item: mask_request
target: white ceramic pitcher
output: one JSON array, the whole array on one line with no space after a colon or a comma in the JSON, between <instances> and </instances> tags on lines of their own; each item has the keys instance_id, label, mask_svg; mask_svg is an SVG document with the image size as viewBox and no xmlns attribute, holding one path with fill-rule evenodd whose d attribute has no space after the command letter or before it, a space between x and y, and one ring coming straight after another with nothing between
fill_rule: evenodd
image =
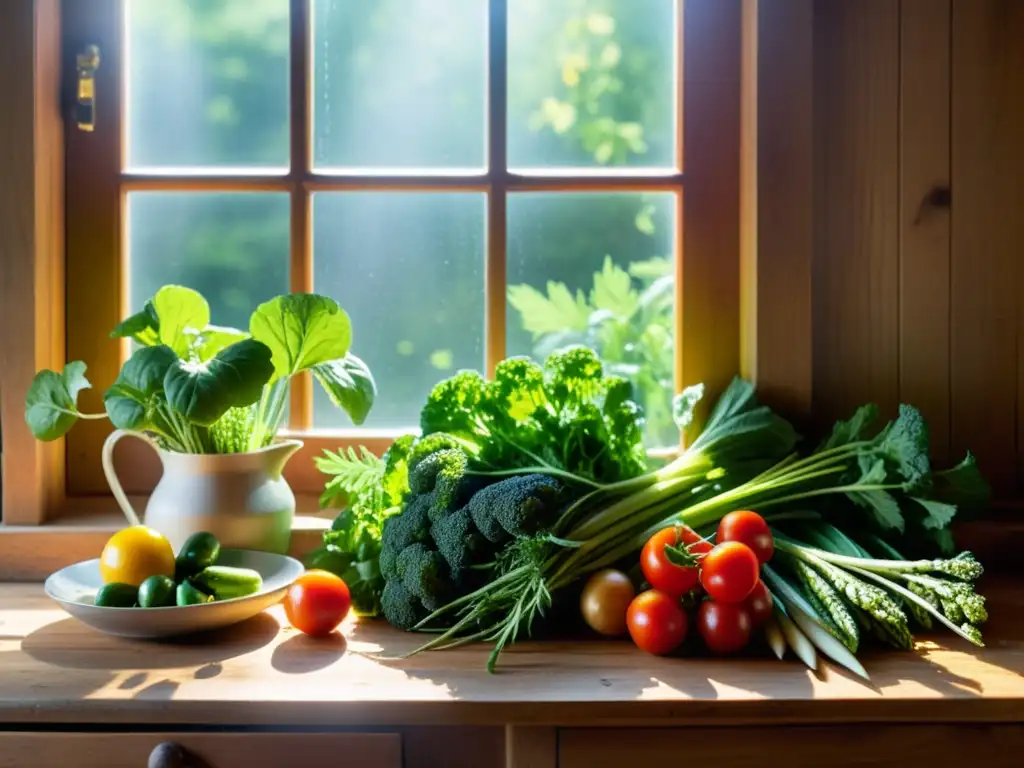
<instances>
[{"instance_id":1,"label":"white ceramic pitcher","mask_svg":"<svg viewBox=\"0 0 1024 768\"><path fill-rule=\"evenodd\" d=\"M295 497L282 472L288 460L302 445L301 441L293 440L280 441L258 451L232 454L191 454L166 451L145 433L118 429L105 440L102 453L102 464L107 481L117 502L131 524L140 524L140 517L132 507L117 477L113 462L114 445L123 437L130 436L145 441L156 450L162 462L163 473L146 506L143 523L166 535L176 553L192 533L207 531L215 535L224 547L260 550L284 554L288 549L295 510Z\"/></svg>"}]
</instances>

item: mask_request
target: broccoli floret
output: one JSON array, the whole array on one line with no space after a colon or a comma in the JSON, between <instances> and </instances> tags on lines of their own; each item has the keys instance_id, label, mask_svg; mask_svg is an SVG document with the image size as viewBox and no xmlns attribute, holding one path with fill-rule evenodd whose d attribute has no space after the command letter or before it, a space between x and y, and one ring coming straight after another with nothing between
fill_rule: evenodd
<instances>
[{"instance_id":1,"label":"broccoli floret","mask_svg":"<svg viewBox=\"0 0 1024 768\"><path fill-rule=\"evenodd\" d=\"M394 567L398 554L411 544L429 541L429 522L428 514L433 497L427 495L409 496L401 512L386 519L383 528L379 561L382 575L387 579L394 579L395 572Z\"/></svg>"},{"instance_id":2,"label":"broccoli floret","mask_svg":"<svg viewBox=\"0 0 1024 768\"><path fill-rule=\"evenodd\" d=\"M432 611L442 606L451 592L451 585L447 577L447 568L444 560L438 552L430 549L422 543L415 543L403 550L397 557L395 570L407 592L419 599L427 610Z\"/></svg>"},{"instance_id":3,"label":"broccoli floret","mask_svg":"<svg viewBox=\"0 0 1024 768\"><path fill-rule=\"evenodd\" d=\"M457 584L463 581L470 566L481 561L483 556L492 555L492 550L487 541L476 528L467 509L463 507L433 525L431 529L431 535L439 552L448 566L453 579Z\"/></svg>"},{"instance_id":4,"label":"broccoli floret","mask_svg":"<svg viewBox=\"0 0 1024 768\"><path fill-rule=\"evenodd\" d=\"M486 479L467 475L468 461L466 456L462 451L453 449L444 449L423 459L417 466L410 477L411 488L415 494L432 494L428 516L431 522L437 522L466 504L475 492L487 484Z\"/></svg>"},{"instance_id":5,"label":"broccoli floret","mask_svg":"<svg viewBox=\"0 0 1024 768\"><path fill-rule=\"evenodd\" d=\"M561 486L557 481L545 475L532 474L511 477L489 486L474 495L467 506L473 521L485 538L494 543L500 543L512 536L529 536L553 523L559 511Z\"/></svg>"},{"instance_id":6,"label":"broccoli floret","mask_svg":"<svg viewBox=\"0 0 1024 768\"><path fill-rule=\"evenodd\" d=\"M384 587L381 597L381 607L385 618L391 625L400 629L409 630L427 616L427 612L418 599L407 591L400 580L389 580Z\"/></svg>"},{"instance_id":7,"label":"broccoli floret","mask_svg":"<svg viewBox=\"0 0 1024 768\"><path fill-rule=\"evenodd\" d=\"M433 454L446 449L453 449L465 452L475 449L475 444L443 432L438 432L419 438L409 452L408 461L410 473L415 470L419 463Z\"/></svg>"},{"instance_id":8,"label":"broccoli floret","mask_svg":"<svg viewBox=\"0 0 1024 768\"><path fill-rule=\"evenodd\" d=\"M468 462L465 454L460 450L448 448L438 451L425 457L417 463L410 475L410 488L413 493L431 493L439 484L449 492L464 478Z\"/></svg>"}]
</instances>

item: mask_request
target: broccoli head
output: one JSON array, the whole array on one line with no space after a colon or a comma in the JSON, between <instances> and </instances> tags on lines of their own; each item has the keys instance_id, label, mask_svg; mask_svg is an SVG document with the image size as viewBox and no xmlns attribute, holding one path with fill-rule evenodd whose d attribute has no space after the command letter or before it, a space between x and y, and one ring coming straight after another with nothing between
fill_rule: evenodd
<instances>
[{"instance_id":1,"label":"broccoli head","mask_svg":"<svg viewBox=\"0 0 1024 768\"><path fill-rule=\"evenodd\" d=\"M464 452L471 451L475 448L475 444L443 432L438 432L419 438L408 453L409 472L414 471L419 463L436 452L446 449L460 450Z\"/></svg>"},{"instance_id":2,"label":"broccoli head","mask_svg":"<svg viewBox=\"0 0 1024 768\"><path fill-rule=\"evenodd\" d=\"M414 468L410 474L410 490L414 493L420 494L433 492L438 486L453 490L464 477L468 462L466 455L459 449L446 448L435 452L424 457L416 463Z\"/></svg>"},{"instance_id":3,"label":"broccoli head","mask_svg":"<svg viewBox=\"0 0 1024 768\"><path fill-rule=\"evenodd\" d=\"M406 590L401 580L389 580L382 591L381 600L382 611L386 619L391 625L403 630L410 630L429 614L417 598Z\"/></svg>"},{"instance_id":4,"label":"broccoli head","mask_svg":"<svg viewBox=\"0 0 1024 768\"><path fill-rule=\"evenodd\" d=\"M561 486L557 481L546 475L532 474L511 477L489 486L474 495L467 506L473 521L485 538L494 543L500 543L512 536L530 536L554 523L557 518L561 501Z\"/></svg>"},{"instance_id":5,"label":"broccoli head","mask_svg":"<svg viewBox=\"0 0 1024 768\"><path fill-rule=\"evenodd\" d=\"M419 599L428 611L436 610L444 604L451 593L451 584L447 577L447 567L444 560L438 552L430 549L424 543L415 543L404 549L396 558L395 571L407 592Z\"/></svg>"},{"instance_id":6,"label":"broccoli head","mask_svg":"<svg viewBox=\"0 0 1024 768\"><path fill-rule=\"evenodd\" d=\"M438 551L448 565L453 581L460 583L464 579L469 567L493 556L493 550L487 541L476 528L467 509L463 507L431 526L431 534Z\"/></svg>"},{"instance_id":7,"label":"broccoli head","mask_svg":"<svg viewBox=\"0 0 1024 768\"><path fill-rule=\"evenodd\" d=\"M475 492L485 486L489 480L482 477L467 475L468 459L462 451L454 449L444 449L426 457L418 463L410 477L410 482L413 492L419 494L430 494L431 500L428 515L431 522L437 522L466 504Z\"/></svg>"},{"instance_id":8,"label":"broccoli head","mask_svg":"<svg viewBox=\"0 0 1024 768\"><path fill-rule=\"evenodd\" d=\"M428 515L432 499L429 495L415 495L408 498L400 513L387 518L384 523L381 542L381 551L379 560L381 572L385 578L389 580L395 577L395 567L397 556L409 545L428 541L430 523Z\"/></svg>"}]
</instances>

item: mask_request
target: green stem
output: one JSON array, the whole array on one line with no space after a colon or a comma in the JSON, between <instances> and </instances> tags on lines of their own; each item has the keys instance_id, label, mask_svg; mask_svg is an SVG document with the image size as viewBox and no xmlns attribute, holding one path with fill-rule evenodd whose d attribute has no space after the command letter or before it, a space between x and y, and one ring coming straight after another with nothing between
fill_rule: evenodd
<instances>
[{"instance_id":1,"label":"green stem","mask_svg":"<svg viewBox=\"0 0 1024 768\"><path fill-rule=\"evenodd\" d=\"M849 452L852 457L856 456L861 448L873 445L870 441L859 441L838 446L818 452L799 460L789 462L790 456L778 463L764 473L763 478L768 479L778 475L785 471L787 474L796 470L802 470L823 465L835 463L836 457Z\"/></svg>"},{"instance_id":2,"label":"green stem","mask_svg":"<svg viewBox=\"0 0 1024 768\"><path fill-rule=\"evenodd\" d=\"M508 477L526 474L543 474L561 478L569 481L588 485L595 489L604 489L603 485L584 477L548 465L527 467L498 471L469 471L465 474L473 476L496 477Z\"/></svg>"},{"instance_id":3,"label":"green stem","mask_svg":"<svg viewBox=\"0 0 1024 768\"><path fill-rule=\"evenodd\" d=\"M902 484L888 484L862 485L853 484L845 486L831 487L807 491L758 503L761 508L830 494L898 490L903 488Z\"/></svg>"},{"instance_id":4,"label":"green stem","mask_svg":"<svg viewBox=\"0 0 1024 768\"><path fill-rule=\"evenodd\" d=\"M904 574L927 573L936 570L933 562L928 560L906 561L850 557L811 547L805 547L776 534L775 539L777 549L799 556L805 554L836 566L853 567L880 573L897 573Z\"/></svg>"}]
</instances>

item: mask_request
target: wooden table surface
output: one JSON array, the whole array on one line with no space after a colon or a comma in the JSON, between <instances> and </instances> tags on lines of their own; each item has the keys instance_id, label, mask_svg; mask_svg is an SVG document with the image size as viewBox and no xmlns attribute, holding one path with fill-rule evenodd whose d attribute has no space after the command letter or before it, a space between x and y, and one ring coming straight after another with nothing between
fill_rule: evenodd
<instances>
[{"instance_id":1,"label":"wooden table surface","mask_svg":"<svg viewBox=\"0 0 1024 768\"><path fill-rule=\"evenodd\" d=\"M655 658L638 652L628 641L526 642L505 653L499 674L485 673L486 648L476 647L397 658L424 637L398 632L380 621L345 625L345 636L313 641L287 627L280 606L242 625L186 642L140 642L106 637L66 616L35 584L0 585L0 725L52 723L282 725L544 724L548 725L893 722L1024 722L1024 584L1005 582L984 585L993 618L985 629L989 647L977 650L947 632L920 639L915 652L867 651L862 658L872 678L870 684L826 664L816 675L794 660L757 659Z\"/></svg>"}]
</instances>

